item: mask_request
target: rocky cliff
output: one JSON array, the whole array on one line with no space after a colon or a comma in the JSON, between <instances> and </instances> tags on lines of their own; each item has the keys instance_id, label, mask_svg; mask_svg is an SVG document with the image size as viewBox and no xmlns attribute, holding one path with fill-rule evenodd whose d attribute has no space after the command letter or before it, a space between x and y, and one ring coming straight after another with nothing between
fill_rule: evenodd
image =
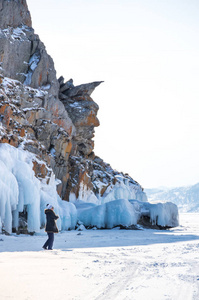
<instances>
[{"instance_id":1,"label":"rocky cliff","mask_svg":"<svg viewBox=\"0 0 199 300\"><path fill-rule=\"evenodd\" d=\"M111 200L115 197L113 192L115 188L125 187L125 191L130 191L126 197L142 200L146 200L146 196L141 186L128 175L116 171L108 164L94 154L94 128L100 125L97 116L98 106L91 97L92 91L103 82L95 82L75 86L72 79L65 81L63 77L57 78L52 58L48 54L44 45L34 32L29 11L25 0L0 0L0 142L12 144L15 148L20 146L36 155L43 163L34 163L35 176L40 179L48 177L53 172L60 182L57 186L57 191L63 200L69 201L70 197L87 201L100 201L101 197Z\"/></svg>"}]
</instances>

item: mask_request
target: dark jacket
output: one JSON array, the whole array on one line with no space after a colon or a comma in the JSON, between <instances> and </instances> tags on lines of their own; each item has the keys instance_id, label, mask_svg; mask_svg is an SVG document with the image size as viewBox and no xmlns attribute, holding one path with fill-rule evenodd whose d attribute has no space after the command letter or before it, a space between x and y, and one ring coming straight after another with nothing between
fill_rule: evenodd
<instances>
[{"instance_id":1,"label":"dark jacket","mask_svg":"<svg viewBox=\"0 0 199 300\"><path fill-rule=\"evenodd\" d=\"M46 232L50 232L57 233L58 231L58 230L55 220L56 220L60 217L56 215L53 210L49 209L45 209L46 219L46 225L45 230Z\"/></svg>"}]
</instances>

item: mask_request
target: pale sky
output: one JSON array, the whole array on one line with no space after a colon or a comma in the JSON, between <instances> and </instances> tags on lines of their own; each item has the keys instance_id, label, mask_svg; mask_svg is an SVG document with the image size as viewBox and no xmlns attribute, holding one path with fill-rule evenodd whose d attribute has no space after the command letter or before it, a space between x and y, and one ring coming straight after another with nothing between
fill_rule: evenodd
<instances>
[{"instance_id":1,"label":"pale sky","mask_svg":"<svg viewBox=\"0 0 199 300\"><path fill-rule=\"evenodd\" d=\"M32 17L33 27L46 46L48 52L53 58L58 77L63 75L66 81L72 77L75 85L96 81L105 80L92 94L92 98L100 107L98 115L101 125L95 131L95 153L117 170L128 174L145 188L164 186L171 187L195 184L199 182L199 54L199 0L66 0L27 0Z\"/></svg>"}]
</instances>

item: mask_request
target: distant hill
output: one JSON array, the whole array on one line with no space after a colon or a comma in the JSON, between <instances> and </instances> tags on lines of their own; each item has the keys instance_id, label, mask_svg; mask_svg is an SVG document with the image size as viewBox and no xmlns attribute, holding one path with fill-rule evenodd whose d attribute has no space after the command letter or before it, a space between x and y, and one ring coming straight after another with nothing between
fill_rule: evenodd
<instances>
[{"instance_id":1,"label":"distant hill","mask_svg":"<svg viewBox=\"0 0 199 300\"><path fill-rule=\"evenodd\" d=\"M169 201L174 203L177 205L180 212L199 212L199 183L196 184L192 186L183 187L179 187L170 189L166 188L154 189L145 189L149 202L167 202Z\"/></svg>"}]
</instances>

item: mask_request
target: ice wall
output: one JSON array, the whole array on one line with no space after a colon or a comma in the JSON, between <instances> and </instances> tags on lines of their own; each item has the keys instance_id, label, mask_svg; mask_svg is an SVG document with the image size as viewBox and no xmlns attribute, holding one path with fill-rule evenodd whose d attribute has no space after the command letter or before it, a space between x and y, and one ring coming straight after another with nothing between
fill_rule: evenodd
<instances>
[{"instance_id":1,"label":"ice wall","mask_svg":"<svg viewBox=\"0 0 199 300\"><path fill-rule=\"evenodd\" d=\"M45 218L44 211L47 203L51 203L55 207L55 211L60 217L57 222L59 230L65 230L76 227L77 215L75 206L71 203L66 202L61 200L56 191L56 185L57 183L53 174L48 185L45 179L42 181L36 178L33 169L33 160L37 160L34 154L31 153L22 149L13 147L7 144L0 144L0 228L2 227L6 232L11 233L13 227L17 228L19 221L19 213L25 211L26 209L28 217L27 222L29 232L39 232L41 227L45 224Z\"/></svg>"},{"instance_id":2,"label":"ice wall","mask_svg":"<svg viewBox=\"0 0 199 300\"><path fill-rule=\"evenodd\" d=\"M27 211L27 228L29 232L39 232L41 227L45 225L45 217L44 210L48 202L55 207L55 211L60 217L57 222L59 230L66 230L75 228L77 222L77 218L86 226L101 228L112 228L118 225L130 226L137 223L142 216L146 216L150 217L151 223L161 226L169 226L171 227L178 226L178 210L176 205L172 203L167 203L151 204L143 199L141 201L129 199L135 195L133 188L126 183L121 182L105 193L103 197L99 198L89 191L82 189L82 193L80 194L83 199L76 199L74 193L70 198L71 202L63 201L58 195L56 189L56 185L60 182L55 179L53 172L47 185L46 178L40 180L36 178L33 169L33 161L41 162L37 159L35 155L25 150L1 143L0 146L0 232L3 230L11 234L13 228L18 228L19 224L19 213Z\"/></svg>"},{"instance_id":3,"label":"ice wall","mask_svg":"<svg viewBox=\"0 0 199 300\"><path fill-rule=\"evenodd\" d=\"M131 204L128 200L121 199L119 200L111 201L107 203L100 205L91 204L83 205L83 203L77 204L78 218L85 226L88 226L100 228L112 228L118 225L128 226L137 224L138 217L139 215Z\"/></svg>"},{"instance_id":4,"label":"ice wall","mask_svg":"<svg viewBox=\"0 0 199 300\"><path fill-rule=\"evenodd\" d=\"M163 227L175 227L179 225L179 218L178 209L177 205L171 202L161 203L152 204L148 202L143 202L135 200L131 199L133 200L129 200L129 201L140 216L140 217L144 216L148 216L152 225L157 225Z\"/></svg>"},{"instance_id":5,"label":"ice wall","mask_svg":"<svg viewBox=\"0 0 199 300\"><path fill-rule=\"evenodd\" d=\"M106 228L112 228L116 226L121 225L128 227L132 225L136 225L142 217L149 217L151 225L157 225L160 227L175 227L179 225L178 210L176 205L170 202L165 203L151 204L148 202L144 202L136 200L131 200L120 199L112 201L99 205L94 204L96 203L88 203L78 200L74 202L77 209L78 216L78 220L82 222L85 226L89 227Z\"/></svg>"}]
</instances>

